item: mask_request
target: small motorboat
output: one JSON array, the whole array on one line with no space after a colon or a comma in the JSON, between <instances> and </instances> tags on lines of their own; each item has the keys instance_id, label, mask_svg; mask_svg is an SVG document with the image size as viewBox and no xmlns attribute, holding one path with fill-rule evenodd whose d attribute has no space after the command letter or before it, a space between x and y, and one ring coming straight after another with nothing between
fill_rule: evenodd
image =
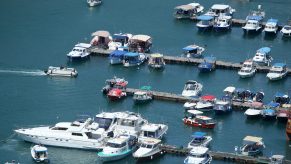
<instances>
[{"instance_id":1,"label":"small motorboat","mask_svg":"<svg viewBox=\"0 0 291 164\"><path fill-rule=\"evenodd\" d=\"M117 33L119 34L114 34L112 37L112 42L111 40L108 44L109 50L113 50L128 51L128 45L129 39L134 35L127 33Z\"/></svg>"},{"instance_id":2,"label":"small motorboat","mask_svg":"<svg viewBox=\"0 0 291 164\"><path fill-rule=\"evenodd\" d=\"M287 67L285 63L275 63L271 68L268 74L266 75L269 80L279 80L284 78L288 74Z\"/></svg>"},{"instance_id":3,"label":"small motorboat","mask_svg":"<svg viewBox=\"0 0 291 164\"><path fill-rule=\"evenodd\" d=\"M287 24L283 26L281 30L280 31L283 37L291 37L291 20L289 20Z\"/></svg>"},{"instance_id":4,"label":"small motorboat","mask_svg":"<svg viewBox=\"0 0 291 164\"><path fill-rule=\"evenodd\" d=\"M242 78L245 78L254 76L256 71L255 63L253 61L249 60L248 60L244 62L242 68L238 71L238 75Z\"/></svg>"},{"instance_id":5,"label":"small motorboat","mask_svg":"<svg viewBox=\"0 0 291 164\"><path fill-rule=\"evenodd\" d=\"M123 78L118 78L114 76L112 79L107 79L105 82L106 85L101 89L103 90L101 90L103 94L107 94L112 88L117 88L125 90L128 83L128 81L127 81Z\"/></svg>"},{"instance_id":6,"label":"small motorboat","mask_svg":"<svg viewBox=\"0 0 291 164\"><path fill-rule=\"evenodd\" d=\"M126 96L126 92L121 89L117 88L114 88L110 90L109 91L107 95L107 97L110 99L108 100L114 101L118 100Z\"/></svg>"},{"instance_id":7,"label":"small motorboat","mask_svg":"<svg viewBox=\"0 0 291 164\"><path fill-rule=\"evenodd\" d=\"M290 141L291 141L291 117L289 117L286 125L286 132L287 140Z\"/></svg>"},{"instance_id":8,"label":"small motorboat","mask_svg":"<svg viewBox=\"0 0 291 164\"><path fill-rule=\"evenodd\" d=\"M224 31L229 30L231 29L232 19L232 17L230 16L222 15L218 17L215 20L213 27L214 30L218 32L220 31Z\"/></svg>"},{"instance_id":9,"label":"small motorboat","mask_svg":"<svg viewBox=\"0 0 291 164\"><path fill-rule=\"evenodd\" d=\"M139 144L139 148L133 153L133 157L139 161L150 160L152 160L164 154L164 152L160 149L159 145L161 144L161 140L160 139L152 138L145 138L147 139L143 139Z\"/></svg>"},{"instance_id":10,"label":"small motorboat","mask_svg":"<svg viewBox=\"0 0 291 164\"><path fill-rule=\"evenodd\" d=\"M214 17L225 16L232 16L233 14L236 10L231 7L231 6L223 4L214 4L205 15L209 15Z\"/></svg>"},{"instance_id":11,"label":"small motorboat","mask_svg":"<svg viewBox=\"0 0 291 164\"><path fill-rule=\"evenodd\" d=\"M93 38L90 43L93 47L95 47L103 49L107 49L109 48L108 45L111 41L112 39L112 37L108 31L97 31L93 33L92 34Z\"/></svg>"},{"instance_id":12,"label":"small motorboat","mask_svg":"<svg viewBox=\"0 0 291 164\"><path fill-rule=\"evenodd\" d=\"M280 110L277 112L277 116L276 117L279 122L283 122L286 123L287 122L289 117L290 117L290 112L287 110Z\"/></svg>"},{"instance_id":13,"label":"small motorboat","mask_svg":"<svg viewBox=\"0 0 291 164\"><path fill-rule=\"evenodd\" d=\"M269 47L263 47L258 50L257 51L254 57L253 58L253 62L254 62L260 65L267 66L265 65L269 66L273 59L270 55L271 48Z\"/></svg>"},{"instance_id":14,"label":"small motorboat","mask_svg":"<svg viewBox=\"0 0 291 164\"><path fill-rule=\"evenodd\" d=\"M142 91L138 91L134 92L133 98L134 102L138 104L150 102L153 98L153 97L152 93L148 90L144 90L144 88Z\"/></svg>"},{"instance_id":15,"label":"small motorboat","mask_svg":"<svg viewBox=\"0 0 291 164\"><path fill-rule=\"evenodd\" d=\"M230 97L226 96L224 96L219 100L215 101L215 103L213 109L216 115L217 114L221 114L228 113L232 111L231 102L231 101Z\"/></svg>"},{"instance_id":16,"label":"small motorboat","mask_svg":"<svg viewBox=\"0 0 291 164\"><path fill-rule=\"evenodd\" d=\"M203 85L199 83L196 81L192 80L188 80L185 84L184 88L182 92L182 96L189 97L194 97L199 95L202 91Z\"/></svg>"},{"instance_id":17,"label":"small motorboat","mask_svg":"<svg viewBox=\"0 0 291 164\"><path fill-rule=\"evenodd\" d=\"M270 158L270 164L284 164L285 158L285 156L281 155L272 155Z\"/></svg>"},{"instance_id":18,"label":"small motorboat","mask_svg":"<svg viewBox=\"0 0 291 164\"><path fill-rule=\"evenodd\" d=\"M243 139L243 145L240 149L240 150L243 155L252 156L257 155L261 153L262 153L263 149L264 147L265 149L265 146L263 142L263 139L261 137L247 136Z\"/></svg>"},{"instance_id":19,"label":"small motorboat","mask_svg":"<svg viewBox=\"0 0 291 164\"><path fill-rule=\"evenodd\" d=\"M88 5L91 7L93 7L101 4L103 2L100 0L87 0Z\"/></svg>"},{"instance_id":20,"label":"small motorboat","mask_svg":"<svg viewBox=\"0 0 291 164\"><path fill-rule=\"evenodd\" d=\"M110 53L109 58L109 60L110 64L114 65L115 64L121 64L123 63L124 55L129 52L125 51L117 50L114 50L114 51Z\"/></svg>"},{"instance_id":21,"label":"small motorboat","mask_svg":"<svg viewBox=\"0 0 291 164\"><path fill-rule=\"evenodd\" d=\"M168 126L164 124L160 124L146 123L148 124L144 124L141 128L141 132L139 136L138 141L144 140L146 138L151 138L162 139L165 134L167 133L168 127Z\"/></svg>"},{"instance_id":22,"label":"small motorboat","mask_svg":"<svg viewBox=\"0 0 291 164\"><path fill-rule=\"evenodd\" d=\"M147 56L146 58L145 54L141 53L129 52L124 55L123 66L125 67L138 66L145 62L147 60Z\"/></svg>"},{"instance_id":23,"label":"small motorboat","mask_svg":"<svg viewBox=\"0 0 291 164\"><path fill-rule=\"evenodd\" d=\"M245 33L251 33L260 32L262 29L262 22L263 18L260 16L248 16L246 24L242 27Z\"/></svg>"},{"instance_id":24,"label":"small motorboat","mask_svg":"<svg viewBox=\"0 0 291 164\"><path fill-rule=\"evenodd\" d=\"M202 16L198 16L197 19L198 20L200 21L196 24L196 25L198 29L198 30L202 31L211 30L213 28L214 22L214 18L213 16L205 15L200 15Z\"/></svg>"},{"instance_id":25,"label":"small motorboat","mask_svg":"<svg viewBox=\"0 0 291 164\"><path fill-rule=\"evenodd\" d=\"M185 110L194 109L197 104L196 101L192 100L193 101L188 101L184 103L183 108L184 106Z\"/></svg>"},{"instance_id":26,"label":"small motorboat","mask_svg":"<svg viewBox=\"0 0 291 164\"><path fill-rule=\"evenodd\" d=\"M203 112L196 110L188 110L185 116L182 120L184 123L185 124L190 125L196 127L206 128L213 129L215 127L216 123L212 118L206 116L202 116L200 115L204 113Z\"/></svg>"},{"instance_id":27,"label":"small motorboat","mask_svg":"<svg viewBox=\"0 0 291 164\"><path fill-rule=\"evenodd\" d=\"M214 70L215 70L216 64L216 58L212 56L208 57L205 57L203 61L203 62L198 65L198 68L200 72L210 72Z\"/></svg>"},{"instance_id":28,"label":"small motorboat","mask_svg":"<svg viewBox=\"0 0 291 164\"><path fill-rule=\"evenodd\" d=\"M67 54L67 57L71 60L84 59L89 57L90 53L89 51L88 53L88 48L92 47L91 46L91 44L83 43L80 43L76 44L74 48Z\"/></svg>"},{"instance_id":29,"label":"small motorboat","mask_svg":"<svg viewBox=\"0 0 291 164\"><path fill-rule=\"evenodd\" d=\"M36 145L32 147L31 150L31 155L33 159L37 162L48 162L49 158L48 160L48 151L46 147L40 145Z\"/></svg>"},{"instance_id":30,"label":"small motorboat","mask_svg":"<svg viewBox=\"0 0 291 164\"><path fill-rule=\"evenodd\" d=\"M189 57L198 58L202 57L202 54L205 50L205 48L199 46L192 44L194 45L189 45L183 48L183 53L186 57L191 58Z\"/></svg>"},{"instance_id":31,"label":"small motorboat","mask_svg":"<svg viewBox=\"0 0 291 164\"><path fill-rule=\"evenodd\" d=\"M251 109L247 109L244 114L248 117L246 118L257 118L261 116L261 110L257 109L255 109L249 108Z\"/></svg>"},{"instance_id":32,"label":"small motorboat","mask_svg":"<svg viewBox=\"0 0 291 164\"><path fill-rule=\"evenodd\" d=\"M274 97L274 100L272 100L276 103L279 103L279 106L284 106L284 104L290 104L291 103L290 98L288 95L280 92L277 92Z\"/></svg>"},{"instance_id":33,"label":"small motorboat","mask_svg":"<svg viewBox=\"0 0 291 164\"><path fill-rule=\"evenodd\" d=\"M232 98L234 93L236 89L236 88L232 86L227 86L229 87L226 87L223 91L225 95L230 97L231 98Z\"/></svg>"},{"instance_id":34,"label":"small motorboat","mask_svg":"<svg viewBox=\"0 0 291 164\"><path fill-rule=\"evenodd\" d=\"M129 40L128 46L129 50L129 51L133 52L146 53L150 52L150 49L152 45L152 38L150 36L146 35L138 34L140 35L133 35Z\"/></svg>"},{"instance_id":35,"label":"small motorboat","mask_svg":"<svg viewBox=\"0 0 291 164\"><path fill-rule=\"evenodd\" d=\"M192 148L200 146L207 147L208 147L211 141L212 141L212 137L211 136L207 136L206 133L202 132L195 132L192 136L193 138L188 144L187 148L193 149Z\"/></svg>"},{"instance_id":36,"label":"small motorboat","mask_svg":"<svg viewBox=\"0 0 291 164\"><path fill-rule=\"evenodd\" d=\"M148 66L151 68L158 69L163 69L165 66L166 65L164 59L163 55L158 53L154 53L156 54L151 54L148 62Z\"/></svg>"},{"instance_id":37,"label":"small motorboat","mask_svg":"<svg viewBox=\"0 0 291 164\"><path fill-rule=\"evenodd\" d=\"M203 95L205 96L201 96L200 100L197 103L195 107L195 109L201 111L206 112L204 111L209 111L213 110L214 104L216 100L216 97L212 95Z\"/></svg>"},{"instance_id":38,"label":"small motorboat","mask_svg":"<svg viewBox=\"0 0 291 164\"><path fill-rule=\"evenodd\" d=\"M278 20L276 19L270 19L266 22L265 27L263 31L266 33L264 34L276 34L278 30Z\"/></svg>"},{"instance_id":39,"label":"small motorboat","mask_svg":"<svg viewBox=\"0 0 291 164\"><path fill-rule=\"evenodd\" d=\"M258 92L257 92L253 98L253 101L256 102L263 102L264 94L265 96L264 92L260 91Z\"/></svg>"},{"instance_id":40,"label":"small motorboat","mask_svg":"<svg viewBox=\"0 0 291 164\"><path fill-rule=\"evenodd\" d=\"M271 120L275 120L277 115L277 111L273 109L268 108L266 109L261 110L261 116L264 118L262 119Z\"/></svg>"},{"instance_id":41,"label":"small motorboat","mask_svg":"<svg viewBox=\"0 0 291 164\"><path fill-rule=\"evenodd\" d=\"M209 149L205 147L196 147L190 150L189 154L184 161L184 164L210 164L212 160L212 158L208 153Z\"/></svg>"},{"instance_id":42,"label":"small motorboat","mask_svg":"<svg viewBox=\"0 0 291 164\"><path fill-rule=\"evenodd\" d=\"M51 76L57 76L72 77L77 77L78 73L76 69L75 68L71 68L63 67L64 66L57 67L49 66L47 70L44 71L45 74Z\"/></svg>"},{"instance_id":43,"label":"small motorboat","mask_svg":"<svg viewBox=\"0 0 291 164\"><path fill-rule=\"evenodd\" d=\"M198 16L201 15L204 9L204 7L198 3L190 3L186 5L181 5L174 8L175 10L174 14L173 14L176 19L194 19Z\"/></svg>"}]
</instances>

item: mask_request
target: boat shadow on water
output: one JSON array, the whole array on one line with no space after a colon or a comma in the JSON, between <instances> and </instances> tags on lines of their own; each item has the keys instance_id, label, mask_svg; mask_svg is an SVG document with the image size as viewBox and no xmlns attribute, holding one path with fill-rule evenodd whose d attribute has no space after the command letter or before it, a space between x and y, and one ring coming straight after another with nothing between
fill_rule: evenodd
<instances>
[{"instance_id":1,"label":"boat shadow on water","mask_svg":"<svg viewBox=\"0 0 291 164\"><path fill-rule=\"evenodd\" d=\"M275 40L277 37L278 36L274 34L270 35L271 34L267 35L265 33L264 38L264 40L271 41Z\"/></svg>"},{"instance_id":2,"label":"boat shadow on water","mask_svg":"<svg viewBox=\"0 0 291 164\"><path fill-rule=\"evenodd\" d=\"M257 37L263 35L259 32L247 33L244 32L243 34L243 38L246 39L256 39Z\"/></svg>"}]
</instances>

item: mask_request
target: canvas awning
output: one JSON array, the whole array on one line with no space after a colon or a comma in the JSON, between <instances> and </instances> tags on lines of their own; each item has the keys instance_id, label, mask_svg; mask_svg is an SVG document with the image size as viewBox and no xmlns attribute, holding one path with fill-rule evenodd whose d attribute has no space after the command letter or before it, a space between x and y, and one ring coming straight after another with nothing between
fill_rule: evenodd
<instances>
[{"instance_id":1,"label":"canvas awning","mask_svg":"<svg viewBox=\"0 0 291 164\"><path fill-rule=\"evenodd\" d=\"M253 142L257 143L258 142L262 142L262 138L260 137L250 136L246 136L243 140L247 142Z\"/></svg>"},{"instance_id":2,"label":"canvas awning","mask_svg":"<svg viewBox=\"0 0 291 164\"><path fill-rule=\"evenodd\" d=\"M183 5L175 7L176 10L181 10L188 11L194 9L195 7L191 5Z\"/></svg>"},{"instance_id":3,"label":"canvas awning","mask_svg":"<svg viewBox=\"0 0 291 164\"><path fill-rule=\"evenodd\" d=\"M146 42L151 39L151 37L147 35L135 35L129 40L137 40L141 41Z\"/></svg>"},{"instance_id":4,"label":"canvas awning","mask_svg":"<svg viewBox=\"0 0 291 164\"><path fill-rule=\"evenodd\" d=\"M110 35L111 34L107 31L97 31L93 33L92 32L92 36L96 36L105 37L109 37Z\"/></svg>"}]
</instances>

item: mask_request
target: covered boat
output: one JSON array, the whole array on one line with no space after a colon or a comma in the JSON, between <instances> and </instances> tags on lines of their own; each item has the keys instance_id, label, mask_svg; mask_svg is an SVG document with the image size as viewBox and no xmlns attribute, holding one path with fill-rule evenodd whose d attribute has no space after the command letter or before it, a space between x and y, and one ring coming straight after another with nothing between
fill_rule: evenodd
<instances>
[{"instance_id":1,"label":"covered boat","mask_svg":"<svg viewBox=\"0 0 291 164\"><path fill-rule=\"evenodd\" d=\"M108 49L108 44L112 39L112 38L109 32L107 31L97 31L93 33L92 34L93 38L90 43L93 46L104 49Z\"/></svg>"},{"instance_id":2,"label":"covered boat","mask_svg":"<svg viewBox=\"0 0 291 164\"><path fill-rule=\"evenodd\" d=\"M216 64L216 57L211 56L209 57L205 57L203 61L203 62L198 65L198 68L200 72L210 72L214 70L215 70Z\"/></svg>"},{"instance_id":3,"label":"covered boat","mask_svg":"<svg viewBox=\"0 0 291 164\"><path fill-rule=\"evenodd\" d=\"M205 147L200 146L202 147L196 147L190 150L189 154L184 161L184 164L210 164L212 160L212 158L208 153L208 151L209 149Z\"/></svg>"},{"instance_id":4,"label":"covered boat","mask_svg":"<svg viewBox=\"0 0 291 164\"><path fill-rule=\"evenodd\" d=\"M124 55L129 52L125 51L117 50L114 50L114 51L110 53L109 58L110 65L111 64L121 64L123 63Z\"/></svg>"},{"instance_id":5,"label":"covered boat","mask_svg":"<svg viewBox=\"0 0 291 164\"><path fill-rule=\"evenodd\" d=\"M245 33L248 33L253 32L251 33L260 32L262 29L262 23L263 17L261 16L256 15L254 16L248 16L246 22L246 24L242 27Z\"/></svg>"},{"instance_id":6,"label":"covered boat","mask_svg":"<svg viewBox=\"0 0 291 164\"><path fill-rule=\"evenodd\" d=\"M248 60L244 62L242 68L238 71L238 75L242 78L245 78L254 76L256 71L255 63L251 60Z\"/></svg>"},{"instance_id":7,"label":"covered boat","mask_svg":"<svg viewBox=\"0 0 291 164\"><path fill-rule=\"evenodd\" d=\"M264 147L265 149L265 146L263 142L263 138L259 137L251 136L246 136L243 140L243 145L240 149L242 154L245 155L252 156L257 155L261 153L262 153L263 149Z\"/></svg>"},{"instance_id":8,"label":"covered boat","mask_svg":"<svg viewBox=\"0 0 291 164\"><path fill-rule=\"evenodd\" d=\"M174 8L175 11L174 14L173 14L176 19L194 19L202 13L204 9L204 7L198 3L190 3L186 5L181 5Z\"/></svg>"},{"instance_id":9,"label":"covered boat","mask_svg":"<svg viewBox=\"0 0 291 164\"><path fill-rule=\"evenodd\" d=\"M107 95L107 97L110 99L108 100L114 101L118 100L126 96L126 92L121 89L117 88L114 88L110 90L109 91Z\"/></svg>"},{"instance_id":10,"label":"covered boat","mask_svg":"<svg viewBox=\"0 0 291 164\"><path fill-rule=\"evenodd\" d=\"M139 91L134 92L133 99L135 103L145 103L150 101L154 98L153 97L151 90L150 92L151 88L150 86L143 86L139 89L141 90Z\"/></svg>"},{"instance_id":11,"label":"covered boat","mask_svg":"<svg viewBox=\"0 0 291 164\"><path fill-rule=\"evenodd\" d=\"M209 111L213 110L214 104L216 100L216 97L212 95L204 95L204 97L203 95L197 103L195 107L195 109L202 111Z\"/></svg>"},{"instance_id":12,"label":"covered boat","mask_svg":"<svg viewBox=\"0 0 291 164\"><path fill-rule=\"evenodd\" d=\"M197 19L198 20L200 21L196 24L196 25L198 29L199 30L203 31L207 30L211 30L214 24L214 18L213 16L205 15L200 15L202 16L198 16Z\"/></svg>"},{"instance_id":13,"label":"covered boat","mask_svg":"<svg viewBox=\"0 0 291 164\"><path fill-rule=\"evenodd\" d=\"M254 62L260 65L265 65L263 66L267 65L268 67L273 59L270 55L271 49L270 47L263 47L258 50L257 51L254 57L253 58L253 62Z\"/></svg>"},{"instance_id":14,"label":"covered boat","mask_svg":"<svg viewBox=\"0 0 291 164\"><path fill-rule=\"evenodd\" d=\"M214 4L205 15L209 15L214 17L225 16L232 16L235 11L236 10L231 7L231 6L223 4Z\"/></svg>"},{"instance_id":15,"label":"covered boat","mask_svg":"<svg viewBox=\"0 0 291 164\"><path fill-rule=\"evenodd\" d=\"M196 81L192 80L188 80L185 84L184 88L182 92L182 96L189 97L194 97L199 95L202 91L203 85L199 83Z\"/></svg>"},{"instance_id":16,"label":"covered boat","mask_svg":"<svg viewBox=\"0 0 291 164\"><path fill-rule=\"evenodd\" d=\"M47 70L44 71L46 75L55 76L73 77L77 77L78 73L76 69L74 68L69 68L61 66L59 67L49 66Z\"/></svg>"},{"instance_id":17,"label":"covered boat","mask_svg":"<svg viewBox=\"0 0 291 164\"><path fill-rule=\"evenodd\" d=\"M146 54L133 52L129 52L125 54L124 57L123 62L123 66L128 67L134 66L138 66L145 62L146 58L147 59L145 55Z\"/></svg>"},{"instance_id":18,"label":"covered boat","mask_svg":"<svg viewBox=\"0 0 291 164\"><path fill-rule=\"evenodd\" d=\"M223 91L224 92L226 96L228 96L232 98L236 88L232 86L230 86L226 87Z\"/></svg>"},{"instance_id":19,"label":"covered boat","mask_svg":"<svg viewBox=\"0 0 291 164\"><path fill-rule=\"evenodd\" d=\"M264 92L260 91L258 91L253 98L253 101L256 102L263 102L264 96L265 95Z\"/></svg>"},{"instance_id":20,"label":"covered boat","mask_svg":"<svg viewBox=\"0 0 291 164\"><path fill-rule=\"evenodd\" d=\"M192 139L188 144L188 147L186 147L192 149L192 148L200 146L207 147L208 147L211 141L212 141L212 137L211 136L207 136L206 133L202 132L195 132L194 134L193 132Z\"/></svg>"},{"instance_id":21,"label":"covered boat","mask_svg":"<svg viewBox=\"0 0 291 164\"><path fill-rule=\"evenodd\" d=\"M91 44L83 43L80 43L76 44L72 50L67 55L68 58L72 60L79 59L81 59L88 58L90 54L88 51L88 48L92 47L91 46Z\"/></svg>"},{"instance_id":22,"label":"covered boat","mask_svg":"<svg viewBox=\"0 0 291 164\"><path fill-rule=\"evenodd\" d=\"M31 150L31 155L33 159L37 162L47 162L49 161L48 156L48 152L47 148L41 145L36 145L32 147Z\"/></svg>"},{"instance_id":23,"label":"covered boat","mask_svg":"<svg viewBox=\"0 0 291 164\"><path fill-rule=\"evenodd\" d=\"M109 50L115 50L128 51L128 45L129 39L134 35L127 33L117 33L119 34L114 34L112 37L112 42L111 40L108 44L109 48Z\"/></svg>"},{"instance_id":24,"label":"covered boat","mask_svg":"<svg viewBox=\"0 0 291 164\"><path fill-rule=\"evenodd\" d=\"M265 27L263 31L266 33L264 34L276 34L278 30L278 20L276 19L270 19L266 22Z\"/></svg>"},{"instance_id":25,"label":"covered boat","mask_svg":"<svg viewBox=\"0 0 291 164\"><path fill-rule=\"evenodd\" d=\"M155 54L151 54L149 58L148 65L150 68L159 69L163 69L165 66L164 56L162 54L156 53Z\"/></svg>"},{"instance_id":26,"label":"covered boat","mask_svg":"<svg viewBox=\"0 0 291 164\"><path fill-rule=\"evenodd\" d=\"M194 45L189 45L183 48L183 53L186 57L190 58L191 57L198 58L202 57L202 52L206 51L204 50L206 49L197 45L193 44Z\"/></svg>"},{"instance_id":27,"label":"covered boat","mask_svg":"<svg viewBox=\"0 0 291 164\"><path fill-rule=\"evenodd\" d=\"M248 117L246 118L257 118L261 116L261 110L257 109L254 109L250 108L246 110L244 114Z\"/></svg>"},{"instance_id":28,"label":"covered boat","mask_svg":"<svg viewBox=\"0 0 291 164\"><path fill-rule=\"evenodd\" d=\"M261 116L264 118L262 119L271 120L275 120L277 115L277 111L273 109L268 108L266 109L261 110Z\"/></svg>"},{"instance_id":29,"label":"covered boat","mask_svg":"<svg viewBox=\"0 0 291 164\"><path fill-rule=\"evenodd\" d=\"M279 103L280 106L283 106L285 104L290 104L290 97L286 94L279 92L277 92L274 96L274 100L273 101L277 103Z\"/></svg>"},{"instance_id":30,"label":"covered boat","mask_svg":"<svg viewBox=\"0 0 291 164\"><path fill-rule=\"evenodd\" d=\"M229 30L231 29L232 19L232 17L230 16L222 15L218 17L215 20L213 27L214 30L218 32L220 31L224 31Z\"/></svg>"},{"instance_id":31,"label":"covered boat","mask_svg":"<svg viewBox=\"0 0 291 164\"><path fill-rule=\"evenodd\" d=\"M167 133L168 127L167 125L163 124L158 124L150 123L146 123L148 124L144 124L141 128L141 131L139 136L138 141L141 141L147 138L151 138L162 139L165 134Z\"/></svg>"},{"instance_id":32,"label":"covered boat","mask_svg":"<svg viewBox=\"0 0 291 164\"><path fill-rule=\"evenodd\" d=\"M275 63L272 67L267 75L266 75L269 80L279 80L284 78L288 74L287 67L285 63Z\"/></svg>"},{"instance_id":33,"label":"covered boat","mask_svg":"<svg viewBox=\"0 0 291 164\"><path fill-rule=\"evenodd\" d=\"M103 2L100 0L87 0L88 5L91 7L93 7L101 4Z\"/></svg>"},{"instance_id":34,"label":"covered boat","mask_svg":"<svg viewBox=\"0 0 291 164\"><path fill-rule=\"evenodd\" d=\"M146 52L150 52L150 49L152 45L152 38L150 36L146 35L138 34L140 35L135 35L130 38L129 41L128 45L129 51L138 52L142 52L142 53Z\"/></svg>"},{"instance_id":35,"label":"covered boat","mask_svg":"<svg viewBox=\"0 0 291 164\"><path fill-rule=\"evenodd\" d=\"M152 138L145 138L147 139L143 139L139 144L139 148L133 153L133 157L139 161L152 160L164 154L164 152L160 149L159 145L161 144L161 140L160 139Z\"/></svg>"},{"instance_id":36,"label":"covered boat","mask_svg":"<svg viewBox=\"0 0 291 164\"><path fill-rule=\"evenodd\" d=\"M184 123L185 124L197 127L213 129L215 127L216 123L212 118L206 116L202 116L200 115L204 113L203 112L196 110L188 110L185 116L182 120Z\"/></svg>"}]
</instances>

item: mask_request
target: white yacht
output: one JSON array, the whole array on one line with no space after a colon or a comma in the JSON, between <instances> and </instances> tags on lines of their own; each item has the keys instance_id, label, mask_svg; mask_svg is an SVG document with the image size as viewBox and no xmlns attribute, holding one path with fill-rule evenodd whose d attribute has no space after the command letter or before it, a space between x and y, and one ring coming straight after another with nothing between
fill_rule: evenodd
<instances>
[{"instance_id":1,"label":"white yacht","mask_svg":"<svg viewBox=\"0 0 291 164\"><path fill-rule=\"evenodd\" d=\"M192 80L188 80L190 81L187 81L184 87L184 89L182 93L182 96L189 97L191 97L198 96L202 90L203 86L202 84L198 83L199 82Z\"/></svg>"},{"instance_id":2,"label":"white yacht","mask_svg":"<svg viewBox=\"0 0 291 164\"><path fill-rule=\"evenodd\" d=\"M184 161L185 164L207 164L211 163L212 159L212 158L208 153L209 149L205 147L194 147L196 148L192 148L192 151L191 149L190 153Z\"/></svg>"},{"instance_id":3,"label":"white yacht","mask_svg":"<svg viewBox=\"0 0 291 164\"><path fill-rule=\"evenodd\" d=\"M49 126L21 129L14 130L22 140L34 143L39 144L62 147L83 149L94 150L99 150L103 148L104 144L104 139L109 136L113 136L113 130L115 126L116 117L116 113L106 113L104 112L95 116L97 117L94 120L90 118L84 119L79 119L73 122L60 122L53 126Z\"/></svg>"},{"instance_id":4,"label":"white yacht","mask_svg":"<svg viewBox=\"0 0 291 164\"><path fill-rule=\"evenodd\" d=\"M201 146L206 147L208 147L211 141L212 141L212 137L211 136L207 136L206 133L202 132L196 132L192 135L193 139L188 143L188 148L192 148L191 149L195 147Z\"/></svg>"},{"instance_id":5,"label":"white yacht","mask_svg":"<svg viewBox=\"0 0 291 164\"><path fill-rule=\"evenodd\" d=\"M266 33L264 34L276 34L278 30L278 20L276 19L270 19L266 22L265 27L263 31Z\"/></svg>"},{"instance_id":6,"label":"white yacht","mask_svg":"<svg viewBox=\"0 0 291 164\"><path fill-rule=\"evenodd\" d=\"M72 50L67 55L68 58L73 60L76 59L81 59L89 57L90 53L88 52L88 48L92 47L91 46L91 44L83 43L80 43L76 44Z\"/></svg>"},{"instance_id":7,"label":"white yacht","mask_svg":"<svg viewBox=\"0 0 291 164\"><path fill-rule=\"evenodd\" d=\"M139 145L140 145L136 152L133 153L133 157L138 160L151 160L161 155L163 155L164 152L160 149L159 145L161 144L161 140L154 138L147 138L143 140L142 140Z\"/></svg>"},{"instance_id":8,"label":"white yacht","mask_svg":"<svg viewBox=\"0 0 291 164\"><path fill-rule=\"evenodd\" d=\"M88 5L91 7L93 7L101 4L103 2L100 0L87 0Z\"/></svg>"},{"instance_id":9,"label":"white yacht","mask_svg":"<svg viewBox=\"0 0 291 164\"><path fill-rule=\"evenodd\" d=\"M58 67L49 66L47 70L44 71L46 75L53 76L57 76L72 77L77 77L78 73L76 69L72 68L62 67L64 66Z\"/></svg>"},{"instance_id":10,"label":"white yacht","mask_svg":"<svg viewBox=\"0 0 291 164\"><path fill-rule=\"evenodd\" d=\"M275 63L272 67L267 75L267 78L270 80L279 80L283 78L288 74L287 67L285 63Z\"/></svg>"},{"instance_id":11,"label":"white yacht","mask_svg":"<svg viewBox=\"0 0 291 164\"><path fill-rule=\"evenodd\" d=\"M244 62L242 68L238 71L238 75L242 78L244 78L251 77L255 75L256 69L254 62L250 60L248 60Z\"/></svg>"},{"instance_id":12,"label":"white yacht","mask_svg":"<svg viewBox=\"0 0 291 164\"><path fill-rule=\"evenodd\" d=\"M235 9L231 8L231 6L223 4L214 4L210 9L205 15L214 16L212 17L217 17L221 15L225 15L232 16L235 11Z\"/></svg>"},{"instance_id":13,"label":"white yacht","mask_svg":"<svg viewBox=\"0 0 291 164\"><path fill-rule=\"evenodd\" d=\"M193 101L189 101L185 102L183 106L186 110L193 109L194 109L197 104L194 100Z\"/></svg>"},{"instance_id":14,"label":"white yacht","mask_svg":"<svg viewBox=\"0 0 291 164\"><path fill-rule=\"evenodd\" d=\"M146 138L151 138L162 139L165 134L167 133L168 127L167 125L163 124L157 124L150 123L143 125L141 128L141 133L138 139L140 141Z\"/></svg>"}]
</instances>

